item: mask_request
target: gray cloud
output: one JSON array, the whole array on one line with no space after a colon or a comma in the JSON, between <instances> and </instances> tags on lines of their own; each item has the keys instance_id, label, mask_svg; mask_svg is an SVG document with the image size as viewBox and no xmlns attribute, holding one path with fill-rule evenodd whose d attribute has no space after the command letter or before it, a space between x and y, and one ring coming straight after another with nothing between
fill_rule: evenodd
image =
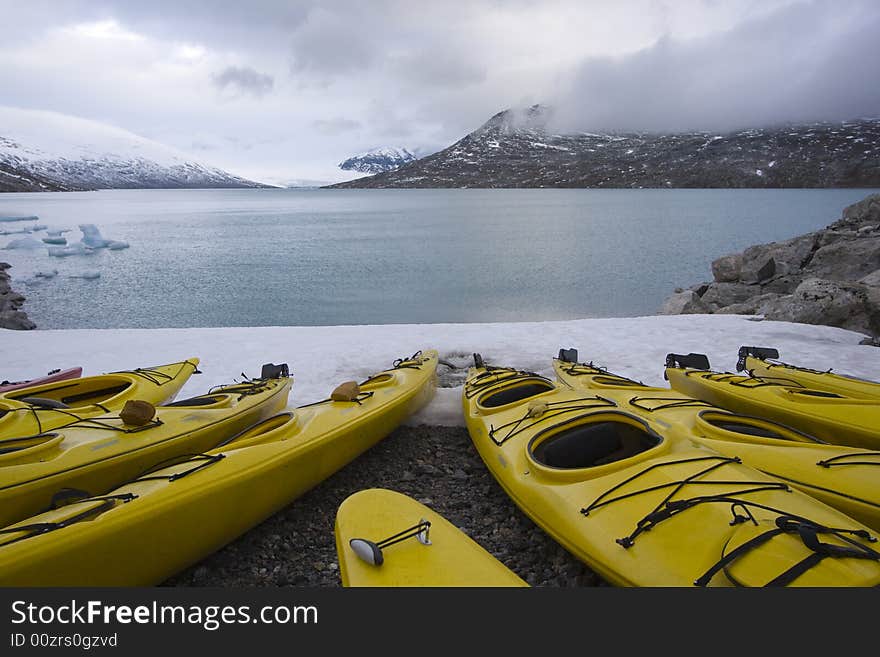
<instances>
[{"instance_id":1,"label":"gray cloud","mask_svg":"<svg viewBox=\"0 0 880 657\"><path fill-rule=\"evenodd\" d=\"M359 121L338 117L329 119L320 119L313 122L313 125L318 132L325 135L338 135L356 130L363 126Z\"/></svg>"},{"instance_id":2,"label":"gray cloud","mask_svg":"<svg viewBox=\"0 0 880 657\"><path fill-rule=\"evenodd\" d=\"M809 12L802 6L784 8L761 20L747 22L729 31L694 41L682 41L664 37L651 47L626 57L587 59L575 73L567 89L551 100L556 108L556 130L607 130L668 131L702 129L717 130L815 120L840 120L880 114L880 17L873 1L812 5Z\"/></svg>"},{"instance_id":3,"label":"gray cloud","mask_svg":"<svg viewBox=\"0 0 880 657\"><path fill-rule=\"evenodd\" d=\"M212 76L212 82L220 91L231 91L237 94L248 94L259 98L272 91L274 84L274 78L269 75L260 73L249 67L239 67L231 66Z\"/></svg>"},{"instance_id":4,"label":"gray cloud","mask_svg":"<svg viewBox=\"0 0 880 657\"><path fill-rule=\"evenodd\" d=\"M435 50L421 50L401 56L392 60L390 64L395 77L408 83L421 85L427 80L437 87L461 88L482 83L486 78L486 71L484 66L477 62L465 51L460 50L450 51L448 47Z\"/></svg>"},{"instance_id":5,"label":"gray cloud","mask_svg":"<svg viewBox=\"0 0 880 657\"><path fill-rule=\"evenodd\" d=\"M154 0L138 4L121 0L0 0L0 12L9 28L0 46L0 83L6 104L61 112L104 121L182 148L208 149L218 164L255 176L266 172L301 177L321 177L342 158L381 143L434 149L447 146L503 108L532 103L554 104L560 127L573 130L626 129L640 130L713 129L789 121L880 115L880 2L867 0L619 0L615 2L496 0L420 4L407 0L251 0ZM141 38L128 41L87 34L95 22L109 22L109 28ZM242 111L241 103L218 101L233 98L263 98ZM225 139L246 134L248 142Z\"/></svg>"}]
</instances>

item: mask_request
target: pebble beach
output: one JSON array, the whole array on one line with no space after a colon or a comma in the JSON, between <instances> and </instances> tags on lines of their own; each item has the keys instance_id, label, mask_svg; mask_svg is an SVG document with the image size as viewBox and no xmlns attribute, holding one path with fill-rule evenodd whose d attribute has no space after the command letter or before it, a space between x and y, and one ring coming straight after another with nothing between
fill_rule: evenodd
<instances>
[{"instance_id":1,"label":"pebble beach","mask_svg":"<svg viewBox=\"0 0 880 657\"><path fill-rule=\"evenodd\" d=\"M165 582L164 586L272 587L276 586L341 587L334 535L335 510L347 496L365 488L382 487L405 493L440 513L533 587L578 587L606 585L598 576L549 537L516 507L484 466L464 427L402 426L370 450L275 515L214 554Z\"/></svg>"}]
</instances>

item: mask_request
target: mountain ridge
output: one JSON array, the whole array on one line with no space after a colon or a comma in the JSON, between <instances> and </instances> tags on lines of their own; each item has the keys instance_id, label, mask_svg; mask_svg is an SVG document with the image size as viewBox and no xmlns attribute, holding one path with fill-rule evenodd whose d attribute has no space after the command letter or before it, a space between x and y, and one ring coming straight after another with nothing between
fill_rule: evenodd
<instances>
[{"instance_id":1,"label":"mountain ridge","mask_svg":"<svg viewBox=\"0 0 880 657\"><path fill-rule=\"evenodd\" d=\"M386 147L372 149L346 159L337 166L341 169L373 174L394 170L405 164L417 159L416 154L404 147Z\"/></svg>"},{"instance_id":2,"label":"mountain ridge","mask_svg":"<svg viewBox=\"0 0 880 657\"><path fill-rule=\"evenodd\" d=\"M185 153L127 131L97 122L47 111L0 107L0 191L76 191L102 189L263 187L268 186L200 162Z\"/></svg>"},{"instance_id":3,"label":"mountain ridge","mask_svg":"<svg viewBox=\"0 0 880 657\"><path fill-rule=\"evenodd\" d=\"M880 117L830 123L823 122L738 130L724 133L703 131L663 134L641 133L588 133L559 134L552 132L552 108L536 104L524 110L504 110L447 148L388 172L329 186L335 188L459 188L463 187L502 188L558 187L568 188L762 188L880 187Z\"/></svg>"}]
</instances>

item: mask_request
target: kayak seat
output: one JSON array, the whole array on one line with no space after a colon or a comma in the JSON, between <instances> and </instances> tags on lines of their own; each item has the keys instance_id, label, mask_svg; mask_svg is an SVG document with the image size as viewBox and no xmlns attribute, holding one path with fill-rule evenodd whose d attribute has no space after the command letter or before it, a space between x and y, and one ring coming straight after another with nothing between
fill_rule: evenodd
<instances>
[{"instance_id":1,"label":"kayak seat","mask_svg":"<svg viewBox=\"0 0 880 657\"><path fill-rule=\"evenodd\" d=\"M533 459L551 468L572 469L593 467L615 462L631 457L659 444L662 440L657 436L624 423L608 421L580 425L558 433L536 445L532 452Z\"/></svg>"},{"instance_id":2,"label":"kayak seat","mask_svg":"<svg viewBox=\"0 0 880 657\"><path fill-rule=\"evenodd\" d=\"M554 389L554 387L550 382L538 381L533 381L523 384L510 386L498 391L490 393L479 399L479 404L485 408L492 408L501 406L523 400Z\"/></svg>"}]
</instances>

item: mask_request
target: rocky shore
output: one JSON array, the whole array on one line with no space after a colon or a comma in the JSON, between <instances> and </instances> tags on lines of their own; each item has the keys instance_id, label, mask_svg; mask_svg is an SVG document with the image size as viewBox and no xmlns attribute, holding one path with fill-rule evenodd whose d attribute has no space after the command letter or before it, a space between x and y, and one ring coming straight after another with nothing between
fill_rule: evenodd
<instances>
[{"instance_id":1,"label":"rocky shore","mask_svg":"<svg viewBox=\"0 0 880 657\"><path fill-rule=\"evenodd\" d=\"M472 444L466 429L459 427L401 427L343 469L269 519L203 561L164 583L168 586L212 586L235 587L282 586L341 587L334 535L335 510L348 495L366 488L379 487L392 489L409 495L439 512L531 585L555 587L600 586L606 583L546 534L518 509L489 473Z\"/></svg>"},{"instance_id":2,"label":"rocky shore","mask_svg":"<svg viewBox=\"0 0 880 657\"><path fill-rule=\"evenodd\" d=\"M765 319L834 326L867 334L864 344L880 345L880 194L874 194L844 209L842 218L823 229L780 242L751 246L741 253L723 256L712 263L713 281L678 290L663 304L660 314L717 313L762 315Z\"/></svg>"},{"instance_id":3,"label":"rocky shore","mask_svg":"<svg viewBox=\"0 0 880 657\"><path fill-rule=\"evenodd\" d=\"M13 290L10 284L10 277L6 270L12 266L7 263L0 262L0 328L20 330L28 330L36 328L35 324L30 320L25 312L20 309L26 298Z\"/></svg>"}]
</instances>

